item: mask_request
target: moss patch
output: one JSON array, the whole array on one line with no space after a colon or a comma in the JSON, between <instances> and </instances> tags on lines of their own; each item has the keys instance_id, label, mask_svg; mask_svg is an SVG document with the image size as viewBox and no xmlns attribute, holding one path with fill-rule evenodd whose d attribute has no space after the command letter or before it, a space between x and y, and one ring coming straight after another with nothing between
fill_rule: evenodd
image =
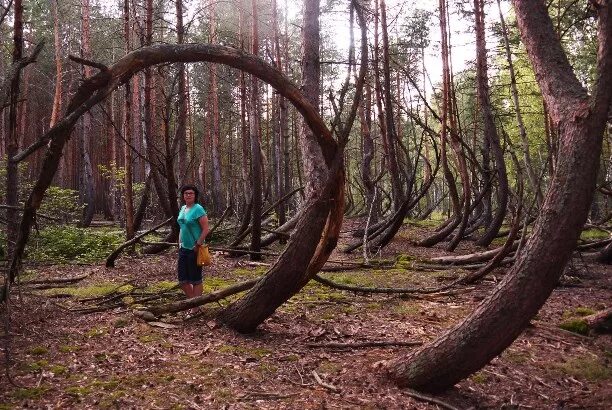
<instances>
[{"instance_id":1,"label":"moss patch","mask_svg":"<svg viewBox=\"0 0 612 410\"><path fill-rule=\"evenodd\" d=\"M29 353L33 355L43 355L48 353L48 349L45 347L41 346L37 346L30 349L29 348Z\"/></svg>"},{"instance_id":2,"label":"moss patch","mask_svg":"<svg viewBox=\"0 0 612 410\"><path fill-rule=\"evenodd\" d=\"M43 293L50 296L57 295L68 295L80 299L93 298L106 296L112 293L130 293L135 288L131 285L125 285L118 287L118 284L110 282L105 282L85 287L70 287L56 288L45 290Z\"/></svg>"},{"instance_id":3,"label":"moss patch","mask_svg":"<svg viewBox=\"0 0 612 410\"><path fill-rule=\"evenodd\" d=\"M33 387L31 388L20 388L14 391L12 394L14 398L19 400L36 399L41 397L45 393L47 389L44 387Z\"/></svg>"},{"instance_id":4,"label":"moss patch","mask_svg":"<svg viewBox=\"0 0 612 410\"><path fill-rule=\"evenodd\" d=\"M608 365L598 358L593 356L582 356L569 359L567 362L561 364L557 364L557 368L564 373L577 378L580 378L595 382L600 381L609 380L612 376L612 370Z\"/></svg>"},{"instance_id":5,"label":"moss patch","mask_svg":"<svg viewBox=\"0 0 612 410\"><path fill-rule=\"evenodd\" d=\"M584 335L588 335L589 331L587 323L582 319L577 318L573 319L570 319L563 322L558 326L565 330L575 333Z\"/></svg>"}]
</instances>

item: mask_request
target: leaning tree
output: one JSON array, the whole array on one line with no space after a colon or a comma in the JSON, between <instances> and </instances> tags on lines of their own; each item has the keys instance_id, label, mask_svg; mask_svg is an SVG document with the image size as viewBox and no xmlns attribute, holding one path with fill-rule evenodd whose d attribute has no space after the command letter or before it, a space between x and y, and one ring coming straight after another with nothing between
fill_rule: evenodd
<instances>
[{"instance_id":1,"label":"leaning tree","mask_svg":"<svg viewBox=\"0 0 612 410\"><path fill-rule=\"evenodd\" d=\"M499 286L464 320L437 339L411 354L397 358L388 364L388 373L400 385L427 391L438 391L448 388L484 366L512 343L516 339L545 302L557 284L564 267L571 255L588 214L594 191L604 131L612 97L612 6L610 0L594 0L590 3L598 17L598 33L597 80L591 97L576 77L551 22L544 0L513 0L521 37L533 66L539 86L559 133L559 153L554 176L547 193L544 204L524 250Z\"/></svg>"}]
</instances>

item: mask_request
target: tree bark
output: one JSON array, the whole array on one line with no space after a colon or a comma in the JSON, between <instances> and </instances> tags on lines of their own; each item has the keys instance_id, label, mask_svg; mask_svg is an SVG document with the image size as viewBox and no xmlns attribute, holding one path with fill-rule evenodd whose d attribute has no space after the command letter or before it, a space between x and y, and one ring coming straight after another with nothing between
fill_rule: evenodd
<instances>
[{"instance_id":1,"label":"tree bark","mask_svg":"<svg viewBox=\"0 0 612 410\"><path fill-rule=\"evenodd\" d=\"M212 64L210 68L210 89L212 108L212 116L211 120L212 124L212 140L210 149L212 153L212 197L214 206L213 209L215 214L218 215L226 208L225 199L223 193L223 187L221 173L222 166L221 161L221 153L219 117L219 106L217 76L217 64ZM215 3L211 2L209 6L210 10L210 40L211 44L215 44L217 40L216 37L216 26Z\"/></svg>"},{"instance_id":2,"label":"tree bark","mask_svg":"<svg viewBox=\"0 0 612 410\"><path fill-rule=\"evenodd\" d=\"M50 119L50 127L54 126L60 114L62 106L62 70L61 49L61 45L59 33L59 25L58 0L53 0L52 3L53 7L54 27L54 53L56 68L56 75L55 88L52 111Z\"/></svg>"},{"instance_id":3,"label":"tree bark","mask_svg":"<svg viewBox=\"0 0 612 410\"><path fill-rule=\"evenodd\" d=\"M124 148L124 195L126 239L129 240L134 237L134 204L132 178L133 172L131 147L133 144L133 132L134 130L132 117L134 108L133 105L134 101L133 94L138 91L132 89L135 85L134 77L126 83L125 90L124 119L124 124L123 131L125 141ZM129 0L124 0L123 14L124 24L124 36L126 55L131 49L130 13L129 8Z\"/></svg>"},{"instance_id":4,"label":"tree bark","mask_svg":"<svg viewBox=\"0 0 612 410\"><path fill-rule=\"evenodd\" d=\"M257 77L251 75L251 88L249 114L249 123L251 166L251 190L252 194L251 201L251 239L250 250L254 252L250 254L250 260L260 260L262 256L258 253L261 249L261 221L262 199L262 168L259 101L259 85ZM258 17L256 0L251 1L253 17L252 22L252 54L256 56L259 51Z\"/></svg>"},{"instance_id":5,"label":"tree bark","mask_svg":"<svg viewBox=\"0 0 612 410\"><path fill-rule=\"evenodd\" d=\"M505 162L498 134L495 126L489 94L485 32L484 0L474 0L476 27L477 61L477 94L481 115L482 113L484 128L484 137L488 142L488 146L492 151L494 159L498 185L497 192L497 208L491 222L482 236L476 243L482 246L488 246L495 238L502 224L507 212L509 189Z\"/></svg>"},{"instance_id":6,"label":"tree bark","mask_svg":"<svg viewBox=\"0 0 612 410\"><path fill-rule=\"evenodd\" d=\"M537 80L558 129L560 138L559 153L556 171L547 193L545 202L536 222L532 234L518 260L492 294L479 305L473 313L439 338L410 355L397 358L390 363L388 369L391 377L400 385L428 391L444 390L481 368L498 355L516 339L545 302L556 285L573 250L587 216L593 195L603 135L612 93L612 7L607 3L598 5L599 25L598 77L594 95L590 98L575 76L555 32L543 1L513 0L522 39L535 71Z\"/></svg>"},{"instance_id":7,"label":"tree bark","mask_svg":"<svg viewBox=\"0 0 612 410\"><path fill-rule=\"evenodd\" d=\"M79 189L82 204L84 205L82 218L80 225L86 227L90 225L94 215L95 209L95 200L93 172L90 154L91 150L89 142L92 137L92 114L88 112L83 116L82 125L82 131L79 136L78 142L80 158ZM90 30L90 5L89 0L82 0L81 56L83 58L88 60L91 59ZM88 79L91 75L91 67L88 65L83 65L83 77Z\"/></svg>"},{"instance_id":8,"label":"tree bark","mask_svg":"<svg viewBox=\"0 0 612 410\"><path fill-rule=\"evenodd\" d=\"M187 139L186 126L187 128L188 99L186 83L186 72L184 63L178 63L178 91L177 112L175 137L178 141L178 178L177 185L183 185L186 181L189 164L187 145ZM176 23L177 41L178 44L184 44L183 7L183 0L176 0L175 5L176 5L177 25Z\"/></svg>"},{"instance_id":9,"label":"tree bark","mask_svg":"<svg viewBox=\"0 0 612 410\"><path fill-rule=\"evenodd\" d=\"M22 67L18 67L16 72L14 72L10 82L9 105L9 115L8 134L5 140L5 151L7 156L6 169L6 203L9 207L6 212L7 228L7 255L9 258L13 256L16 250L14 245L15 241L18 236L18 227L17 222L19 214L15 207L19 206L19 192L18 188L19 180L19 175L18 164L13 159L19 149L19 137L17 127L17 121L19 109L19 102L21 71ZM22 59L23 53L23 5L21 0L14 0L13 46L12 61L15 66Z\"/></svg>"},{"instance_id":10,"label":"tree bark","mask_svg":"<svg viewBox=\"0 0 612 410\"><path fill-rule=\"evenodd\" d=\"M508 36L507 29L501 8L500 0L497 0L505 52L508 65L511 87L512 98L522 145L523 149L523 159L531 189L536 199L538 206L542 206L543 196L541 189L531 158L529 147L529 142L525 125L523 121L522 110L520 106L519 101L516 77Z\"/></svg>"}]
</instances>

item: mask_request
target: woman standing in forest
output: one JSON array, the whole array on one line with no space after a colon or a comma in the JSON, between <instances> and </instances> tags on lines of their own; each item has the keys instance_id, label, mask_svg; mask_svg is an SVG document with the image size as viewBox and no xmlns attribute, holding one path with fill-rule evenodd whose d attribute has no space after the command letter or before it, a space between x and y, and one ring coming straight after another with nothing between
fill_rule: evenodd
<instances>
[{"instance_id":1,"label":"woman standing in forest","mask_svg":"<svg viewBox=\"0 0 612 410\"><path fill-rule=\"evenodd\" d=\"M197 265L196 260L196 247L203 244L209 231L207 214L205 209L198 202L198 189L192 185L184 185L180 191L183 204L178 215L177 222L180 228L179 241L178 272L178 279L180 286L188 298L196 297L202 295L202 267ZM197 313L197 308L190 313L192 314Z\"/></svg>"}]
</instances>

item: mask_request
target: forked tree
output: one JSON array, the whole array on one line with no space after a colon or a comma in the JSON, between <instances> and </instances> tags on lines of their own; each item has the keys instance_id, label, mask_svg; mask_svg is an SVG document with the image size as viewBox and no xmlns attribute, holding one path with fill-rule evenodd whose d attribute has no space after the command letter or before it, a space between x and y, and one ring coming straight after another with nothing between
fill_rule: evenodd
<instances>
[{"instance_id":1,"label":"forked tree","mask_svg":"<svg viewBox=\"0 0 612 410\"><path fill-rule=\"evenodd\" d=\"M604 131L612 96L612 3L608 0L598 0L590 3L597 13L598 30L597 81L590 97L575 75L555 31L544 0L513 0L520 32L544 99L559 135L558 157L554 175L547 192L544 204L523 252L498 286L468 317L438 338L411 354L398 357L388 364L388 373L400 385L426 391L439 391L448 388L483 367L510 345L521 333L545 302L557 284L564 267L571 255L588 214L594 191Z\"/></svg>"}]
</instances>

